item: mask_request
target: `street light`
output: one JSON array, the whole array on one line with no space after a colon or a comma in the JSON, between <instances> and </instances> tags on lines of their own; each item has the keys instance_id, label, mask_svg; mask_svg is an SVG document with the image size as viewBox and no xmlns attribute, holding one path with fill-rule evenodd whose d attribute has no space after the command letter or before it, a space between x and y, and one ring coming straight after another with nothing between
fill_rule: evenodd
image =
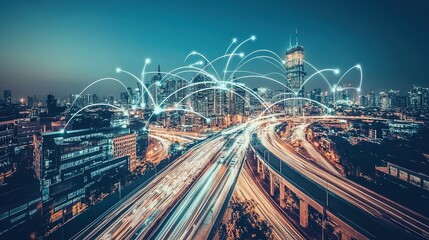
<instances>
[{"instance_id":1,"label":"street light","mask_svg":"<svg viewBox=\"0 0 429 240\"><path fill-rule=\"evenodd\" d=\"M121 200L121 181L119 181L119 200Z\"/></svg>"},{"instance_id":2,"label":"street light","mask_svg":"<svg viewBox=\"0 0 429 240\"><path fill-rule=\"evenodd\" d=\"M64 239L64 229L65 215L66 211L63 207L62 212L62 224L61 228L62 232L61 235L62 233L62 239Z\"/></svg>"},{"instance_id":3,"label":"street light","mask_svg":"<svg viewBox=\"0 0 429 240\"><path fill-rule=\"evenodd\" d=\"M329 201L328 203L329 197L328 199L329 191L329 182L326 182L326 196L325 207L323 209L322 214L322 218L321 225L322 235L321 239L324 240L325 238L324 229L326 224L325 221L325 215L326 209L328 206Z\"/></svg>"}]
</instances>

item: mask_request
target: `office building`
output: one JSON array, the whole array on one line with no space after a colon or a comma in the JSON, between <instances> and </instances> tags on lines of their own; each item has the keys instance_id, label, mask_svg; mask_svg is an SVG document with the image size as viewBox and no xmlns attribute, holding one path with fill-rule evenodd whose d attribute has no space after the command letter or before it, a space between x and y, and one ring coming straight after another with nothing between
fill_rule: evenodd
<instances>
[{"instance_id":1,"label":"office building","mask_svg":"<svg viewBox=\"0 0 429 240\"><path fill-rule=\"evenodd\" d=\"M40 149L36 149L39 153L34 155L40 157L39 162L39 172L35 174L40 178L43 205L43 212L44 220L49 227L55 226L61 221L71 218L80 212L84 207L82 200L89 196L91 187L95 187L98 184L103 184L102 180L104 176L113 177L122 172L128 171L130 167L130 158L135 159L135 136L133 136L128 128L116 127L117 128L89 129L77 130L62 132L54 132L42 134ZM126 149L130 151L127 155Z\"/></svg>"}]
</instances>

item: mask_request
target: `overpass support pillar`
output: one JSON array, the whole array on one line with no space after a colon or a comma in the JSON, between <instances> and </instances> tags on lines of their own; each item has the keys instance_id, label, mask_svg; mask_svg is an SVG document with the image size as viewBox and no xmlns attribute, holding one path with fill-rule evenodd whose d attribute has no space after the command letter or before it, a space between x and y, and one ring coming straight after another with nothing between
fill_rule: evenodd
<instances>
[{"instance_id":1,"label":"overpass support pillar","mask_svg":"<svg viewBox=\"0 0 429 240\"><path fill-rule=\"evenodd\" d=\"M351 240L352 238L346 231L342 231L341 234L341 240Z\"/></svg>"},{"instance_id":2,"label":"overpass support pillar","mask_svg":"<svg viewBox=\"0 0 429 240\"><path fill-rule=\"evenodd\" d=\"M257 158L257 172L258 174L261 173L261 163L259 158Z\"/></svg>"},{"instance_id":3,"label":"overpass support pillar","mask_svg":"<svg viewBox=\"0 0 429 240\"><path fill-rule=\"evenodd\" d=\"M261 165L261 173L262 175L261 177L264 181L265 179L265 166L261 163L260 167Z\"/></svg>"},{"instance_id":4,"label":"overpass support pillar","mask_svg":"<svg viewBox=\"0 0 429 240\"><path fill-rule=\"evenodd\" d=\"M308 226L308 203L306 202L302 199L300 199L300 203L299 216L300 224L303 228L307 228Z\"/></svg>"},{"instance_id":5,"label":"overpass support pillar","mask_svg":"<svg viewBox=\"0 0 429 240\"><path fill-rule=\"evenodd\" d=\"M275 186L275 182L274 175L272 171L268 172L270 173L270 195L273 196L274 196Z\"/></svg>"},{"instance_id":6,"label":"overpass support pillar","mask_svg":"<svg viewBox=\"0 0 429 240\"><path fill-rule=\"evenodd\" d=\"M280 200L280 204L281 208L285 208L286 207L285 198L285 187L280 180L279 184Z\"/></svg>"}]
</instances>

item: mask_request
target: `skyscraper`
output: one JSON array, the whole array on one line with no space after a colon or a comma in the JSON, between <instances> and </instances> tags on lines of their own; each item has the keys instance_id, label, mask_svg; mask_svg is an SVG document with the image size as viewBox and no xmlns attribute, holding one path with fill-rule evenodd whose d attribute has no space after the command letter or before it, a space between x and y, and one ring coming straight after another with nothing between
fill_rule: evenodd
<instances>
[{"instance_id":1,"label":"skyscraper","mask_svg":"<svg viewBox=\"0 0 429 240\"><path fill-rule=\"evenodd\" d=\"M304 82L304 78L306 74L304 71L304 47L299 45L297 31L296 34L296 42L293 47L290 39L289 47L286 52L286 77L287 81L286 85L292 90L287 91L292 93L294 97L304 97L304 87L302 86ZM294 100L289 102L285 102L285 106L289 106L293 109L286 108L292 110L292 114L299 113L301 108L303 104L303 100Z\"/></svg>"},{"instance_id":2,"label":"skyscraper","mask_svg":"<svg viewBox=\"0 0 429 240\"><path fill-rule=\"evenodd\" d=\"M410 101L410 105L413 110L417 110L426 109L429 107L429 88L425 88L419 87L414 86L412 90L408 93L409 95Z\"/></svg>"},{"instance_id":3,"label":"skyscraper","mask_svg":"<svg viewBox=\"0 0 429 240\"><path fill-rule=\"evenodd\" d=\"M9 90L4 90L4 103L7 105L11 105L12 98L11 97L11 91Z\"/></svg>"}]
</instances>

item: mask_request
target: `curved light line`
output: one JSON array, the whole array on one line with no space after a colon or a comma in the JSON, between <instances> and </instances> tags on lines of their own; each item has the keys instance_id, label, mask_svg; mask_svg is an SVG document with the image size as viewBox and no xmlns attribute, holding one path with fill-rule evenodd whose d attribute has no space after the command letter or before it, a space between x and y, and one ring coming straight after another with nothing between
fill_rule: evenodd
<instances>
[{"instance_id":1,"label":"curved light line","mask_svg":"<svg viewBox=\"0 0 429 240\"><path fill-rule=\"evenodd\" d=\"M295 93L289 92L282 92L284 93L280 93L272 97L270 101L271 102L277 97L281 95L292 95Z\"/></svg>"},{"instance_id":2,"label":"curved light line","mask_svg":"<svg viewBox=\"0 0 429 240\"><path fill-rule=\"evenodd\" d=\"M321 73L320 74L323 79L325 79L326 82L331 90L332 90L332 86L325 76ZM303 59L303 62L307 64L315 70L318 71L320 70L318 69L312 65L312 64L307 61Z\"/></svg>"},{"instance_id":3,"label":"curved light line","mask_svg":"<svg viewBox=\"0 0 429 240\"><path fill-rule=\"evenodd\" d=\"M206 117L199 113L189 109L179 108L175 108L171 109L161 109L161 112L179 111L189 112L197 115L205 119L206 120L210 120L210 119Z\"/></svg>"},{"instance_id":4,"label":"curved light line","mask_svg":"<svg viewBox=\"0 0 429 240\"><path fill-rule=\"evenodd\" d=\"M185 62L187 58L191 55L197 55L203 58L214 71L214 72L219 80L220 78L220 77L216 69L204 55L198 52L195 51L193 52L186 57L185 60Z\"/></svg>"},{"instance_id":5,"label":"curved light line","mask_svg":"<svg viewBox=\"0 0 429 240\"><path fill-rule=\"evenodd\" d=\"M231 82L222 82L225 84L229 84L241 88L246 91L253 96L262 104L267 107L267 103L257 94L250 89L246 87L246 86ZM168 99L178 92L184 89L194 86L202 84L215 84L215 82L209 81L202 81L204 82L199 82L190 84L179 89L173 92L164 99L163 99L159 105L160 106Z\"/></svg>"},{"instance_id":6,"label":"curved light line","mask_svg":"<svg viewBox=\"0 0 429 240\"><path fill-rule=\"evenodd\" d=\"M141 85L144 86L145 86L145 72L146 66L150 63L148 62L151 62L146 60L142 70L141 77ZM145 100L143 96L144 94L143 87L138 101L138 102L142 101L141 106L142 107L146 106L145 105L144 99Z\"/></svg>"},{"instance_id":7,"label":"curved light line","mask_svg":"<svg viewBox=\"0 0 429 240\"><path fill-rule=\"evenodd\" d=\"M230 91L231 92L237 96L238 96L245 101L245 102L252 110L252 112L255 112L254 109L248 101L242 96L236 92L234 90L221 87L215 86L216 87L211 87L200 89L189 94L185 96L177 102L176 106L186 99L187 98L188 98L194 94L204 91L209 90L215 89L222 90Z\"/></svg>"},{"instance_id":8,"label":"curved light line","mask_svg":"<svg viewBox=\"0 0 429 240\"><path fill-rule=\"evenodd\" d=\"M202 84L215 84L214 82L208 81L202 81L204 82L200 82L192 83L190 84L180 88L174 91L160 102L159 106L160 106L168 99L174 95L178 92L190 87L191 87Z\"/></svg>"},{"instance_id":9,"label":"curved light line","mask_svg":"<svg viewBox=\"0 0 429 240\"><path fill-rule=\"evenodd\" d=\"M180 111L189 112L197 115L203 118L207 121L211 120L208 118L207 118L201 114L192 110L180 108L174 108L172 109L159 109L158 115L159 114L163 112L178 111ZM145 125L145 128L147 128L148 123L149 125L149 120L153 117L154 113L153 111L152 113L149 117L148 120Z\"/></svg>"},{"instance_id":10,"label":"curved light line","mask_svg":"<svg viewBox=\"0 0 429 240\"><path fill-rule=\"evenodd\" d=\"M70 119L67 122L64 127L65 130L66 128L72 119L78 114L82 111L90 107L97 106L106 106L118 109L122 111L124 111L125 110L121 108L111 104L103 103L94 103L96 104L91 104L86 106L82 108L72 115Z\"/></svg>"},{"instance_id":11,"label":"curved light line","mask_svg":"<svg viewBox=\"0 0 429 240\"><path fill-rule=\"evenodd\" d=\"M231 42L229 46L227 48L224 54L225 56L227 54L229 49L231 48L234 43L236 43L236 39L234 38Z\"/></svg>"},{"instance_id":12,"label":"curved light line","mask_svg":"<svg viewBox=\"0 0 429 240\"><path fill-rule=\"evenodd\" d=\"M189 71L193 70L197 70L201 71L202 74L207 76L215 81L218 81L215 76L214 76L206 71L205 71L202 69L197 67L185 66L181 66L183 67L179 67L175 69L174 69L168 73L171 73L178 70L185 69L189 69ZM178 74L180 73L176 73L174 74ZM164 75L163 79L165 77Z\"/></svg>"},{"instance_id":13,"label":"curved light line","mask_svg":"<svg viewBox=\"0 0 429 240\"><path fill-rule=\"evenodd\" d=\"M229 56L238 56L241 54L225 54L222 56L218 57L211 61L207 63L207 65L202 68L201 69L203 70L210 65L211 65L213 69L213 63L220 60L221 59L223 59ZM221 80L219 76L218 74L218 77L219 81ZM197 75L201 73L200 72L198 73L197 74ZM189 54L188 56L190 56Z\"/></svg>"},{"instance_id":14,"label":"curved light line","mask_svg":"<svg viewBox=\"0 0 429 240\"><path fill-rule=\"evenodd\" d=\"M299 92L308 81L312 79L315 75L320 74L323 72L327 71L331 71L335 72L339 70L335 69L332 69L329 68L325 69L319 70L314 73L307 78L296 92L294 91L295 94Z\"/></svg>"},{"instance_id":15,"label":"curved light line","mask_svg":"<svg viewBox=\"0 0 429 240\"><path fill-rule=\"evenodd\" d=\"M290 100L305 100L316 103L317 104L329 110L331 109L327 106L317 101L313 100L309 98L297 97L293 97L291 98L287 98L279 100L275 102L266 108L260 115L260 117L270 108L274 106L279 103Z\"/></svg>"},{"instance_id":16,"label":"curved light line","mask_svg":"<svg viewBox=\"0 0 429 240\"><path fill-rule=\"evenodd\" d=\"M284 66L284 64L282 62L283 60L279 55L272 51L267 49L259 49L257 50L256 50L248 54L240 61L238 65L242 62L247 58L252 55L259 52L267 52L272 54L277 57L280 61L275 60L282 66Z\"/></svg>"},{"instance_id":17,"label":"curved light line","mask_svg":"<svg viewBox=\"0 0 429 240\"><path fill-rule=\"evenodd\" d=\"M120 83L128 93L131 97L131 95L124 83L119 80L115 78L102 78L93 82L83 89L78 95L78 96L72 103L68 109L69 111L73 105L74 105L78 98L80 98L83 92L84 92L90 87L99 82L109 80L115 81Z\"/></svg>"},{"instance_id":18,"label":"curved light line","mask_svg":"<svg viewBox=\"0 0 429 240\"><path fill-rule=\"evenodd\" d=\"M349 89L355 90L359 90L359 88L357 87L342 87L338 89L337 87L336 91L339 92L346 90L351 90Z\"/></svg>"},{"instance_id":19,"label":"curved light line","mask_svg":"<svg viewBox=\"0 0 429 240\"><path fill-rule=\"evenodd\" d=\"M129 72L122 69L121 68L119 72L123 72L134 78L138 83L140 83L141 86L142 84L142 95L143 93L143 89L146 90L153 104L155 105L155 102L152 95L150 93L146 86L143 84L142 83L139 78L135 76L135 75Z\"/></svg>"},{"instance_id":20,"label":"curved light line","mask_svg":"<svg viewBox=\"0 0 429 240\"><path fill-rule=\"evenodd\" d=\"M165 80L169 80L172 77L176 77L183 80L187 82L191 82L190 81L183 77L177 74L167 72L158 72L164 74L165 75L172 75L168 78L166 79L162 78ZM146 72L146 74L154 74L159 73L157 72ZM163 80L160 80L160 82L163 82Z\"/></svg>"},{"instance_id":21,"label":"curved light line","mask_svg":"<svg viewBox=\"0 0 429 240\"><path fill-rule=\"evenodd\" d=\"M336 85L337 86L339 86L339 84L341 81L346 75L346 74L355 68L356 68L360 69L361 68L357 66L359 65L356 65L352 67L347 70L341 77L338 81ZM361 72L361 82L362 80L362 70Z\"/></svg>"},{"instance_id":22,"label":"curved light line","mask_svg":"<svg viewBox=\"0 0 429 240\"><path fill-rule=\"evenodd\" d=\"M295 92L292 89L283 83L277 80L266 76L256 75L248 75L244 76L241 76L234 79L236 80L240 79L253 78L260 78L265 79L276 82L277 83L288 89L293 92Z\"/></svg>"},{"instance_id":23,"label":"curved light line","mask_svg":"<svg viewBox=\"0 0 429 240\"><path fill-rule=\"evenodd\" d=\"M247 39L242 42L235 48L234 49L232 52L233 55L240 47L241 46L245 43L253 39L253 37L251 37ZM232 55L228 58L224 71L223 80L225 81L226 70L227 71L228 71L228 67L232 57Z\"/></svg>"},{"instance_id":24,"label":"curved light line","mask_svg":"<svg viewBox=\"0 0 429 240\"><path fill-rule=\"evenodd\" d=\"M256 72L244 70L237 70L236 73L241 73L252 74L260 76L264 76L277 75L284 77L285 75L281 73L277 72L272 72L263 74ZM227 71L230 72L234 72L232 71Z\"/></svg>"},{"instance_id":25,"label":"curved light line","mask_svg":"<svg viewBox=\"0 0 429 240\"><path fill-rule=\"evenodd\" d=\"M260 59L265 61L267 60L263 58L266 58L271 59L275 61L277 61L277 60L269 56L256 56L254 57L250 59L249 59L240 65L237 66L230 76L230 77L233 76L236 71L237 70L241 68L245 65L254 60ZM279 68L277 65L269 61L268 61L266 61L279 69L283 71L284 69ZM229 77L228 81L230 79Z\"/></svg>"}]
</instances>

